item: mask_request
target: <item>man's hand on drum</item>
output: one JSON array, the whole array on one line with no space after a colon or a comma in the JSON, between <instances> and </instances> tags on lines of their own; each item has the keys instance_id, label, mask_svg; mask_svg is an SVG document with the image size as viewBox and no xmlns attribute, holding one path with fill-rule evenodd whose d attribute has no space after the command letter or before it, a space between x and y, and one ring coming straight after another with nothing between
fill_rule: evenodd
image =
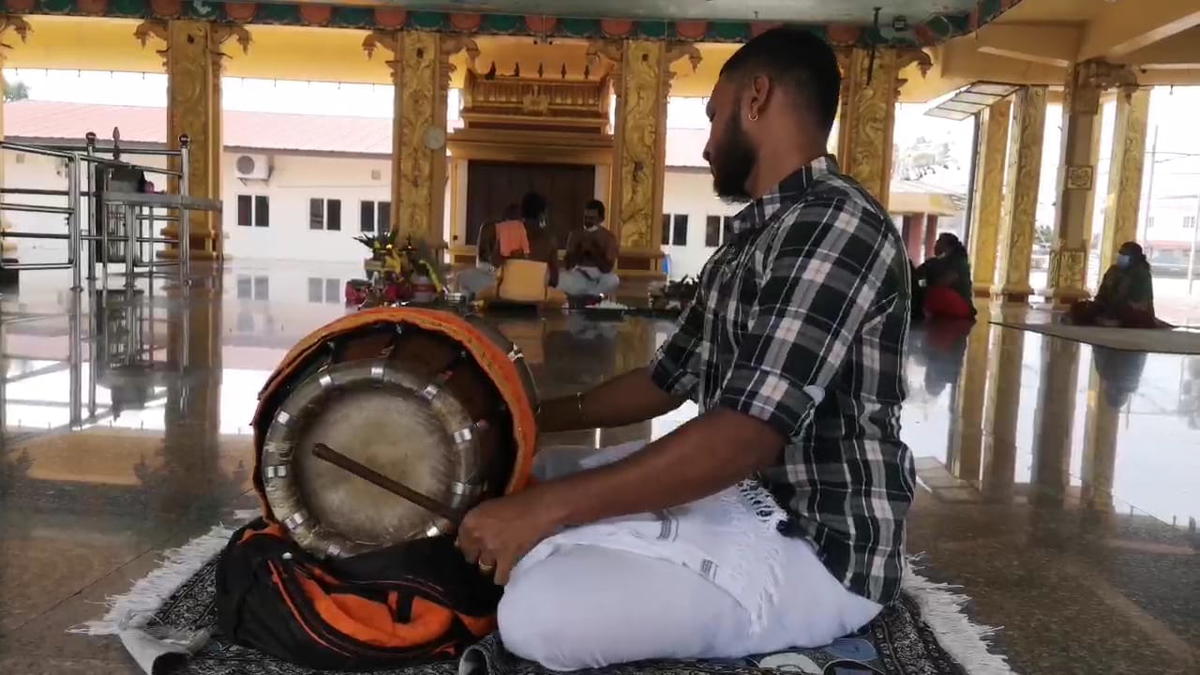
<instances>
[{"instance_id":1,"label":"man's hand on drum","mask_svg":"<svg viewBox=\"0 0 1200 675\"><path fill-rule=\"evenodd\" d=\"M520 559L542 540L557 531L562 526L544 505L540 490L531 488L523 492L485 501L466 514L459 528L456 544L468 562L476 563L483 574L494 577L495 583L502 585L507 583L511 571Z\"/></svg>"}]
</instances>

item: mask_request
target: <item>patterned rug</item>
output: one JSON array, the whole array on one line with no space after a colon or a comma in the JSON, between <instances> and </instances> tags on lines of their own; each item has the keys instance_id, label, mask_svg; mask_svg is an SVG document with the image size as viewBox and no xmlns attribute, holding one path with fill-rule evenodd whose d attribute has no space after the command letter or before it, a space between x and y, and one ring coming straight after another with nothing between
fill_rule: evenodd
<instances>
[{"instance_id":1,"label":"patterned rug","mask_svg":"<svg viewBox=\"0 0 1200 675\"><path fill-rule=\"evenodd\" d=\"M647 662L611 667L598 672L615 675L753 674L775 672L838 675L924 675L1009 672L994 667L1004 661L989 654L976 664L984 667L965 669L942 646L935 631L923 620L919 589L909 588L902 599L857 635L842 638L822 649L802 649L735 660ZM181 653L154 658L148 672L177 675L314 675L319 672L287 663L230 642L216 631L215 582L216 557L209 559L159 606L140 632L153 639L195 646L203 644L189 657ZM452 661L377 672L383 675L453 675L464 673L495 675L544 675L552 672L508 654L496 636L491 636L472 648L461 663ZM133 655L138 647L122 636ZM971 638L979 640L977 628ZM935 593L939 589L925 582Z\"/></svg>"},{"instance_id":2,"label":"patterned rug","mask_svg":"<svg viewBox=\"0 0 1200 675\"><path fill-rule=\"evenodd\" d=\"M1063 339L1090 344L1096 346L1125 351L1195 355L1200 354L1200 330L1189 327L1172 329L1137 329L1071 325L1058 323L1029 323L1013 321L991 321L995 325L1040 333Z\"/></svg>"}]
</instances>

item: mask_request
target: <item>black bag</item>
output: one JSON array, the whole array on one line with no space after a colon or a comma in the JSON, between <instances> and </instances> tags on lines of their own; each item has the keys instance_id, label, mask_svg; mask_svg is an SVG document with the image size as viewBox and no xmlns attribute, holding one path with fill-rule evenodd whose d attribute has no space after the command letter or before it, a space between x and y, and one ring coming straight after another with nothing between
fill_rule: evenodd
<instances>
[{"instance_id":1,"label":"black bag","mask_svg":"<svg viewBox=\"0 0 1200 675\"><path fill-rule=\"evenodd\" d=\"M449 536L421 539L340 560L320 561L299 547L280 526L258 519L235 533L221 555L217 568L217 606L220 631L229 639L301 666L320 669L363 670L402 666L436 659L457 657L468 646L495 629L495 611L502 590L465 561Z\"/></svg>"}]
</instances>

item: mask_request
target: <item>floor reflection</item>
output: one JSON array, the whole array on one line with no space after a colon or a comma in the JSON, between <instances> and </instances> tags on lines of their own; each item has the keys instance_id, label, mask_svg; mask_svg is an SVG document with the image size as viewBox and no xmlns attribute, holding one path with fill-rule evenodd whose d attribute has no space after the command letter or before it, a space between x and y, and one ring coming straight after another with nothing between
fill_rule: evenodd
<instances>
[{"instance_id":1,"label":"floor reflection","mask_svg":"<svg viewBox=\"0 0 1200 675\"><path fill-rule=\"evenodd\" d=\"M1150 640L1158 656L1149 658L1152 672L1172 672L1200 639L1197 521L1200 515L1200 356L1145 354L1097 348L979 322L914 326L905 368L911 394L903 412L904 437L917 459L922 490L912 518L912 548L929 553L930 575L962 585L979 603L980 620L1000 625L1020 670L1034 672L1094 671L1048 649L1047 641L1087 643L1088 627L1070 615ZM201 533L245 499L252 464L249 422L259 389L283 354L305 334L347 311L323 289L357 271L351 266L234 263L223 274L198 278L188 287L143 284L134 296L65 293L40 280L0 298L0 549L0 648L35 653L90 649L63 638L43 636L96 613L93 602L127 584L121 571L131 560ZM609 322L574 313L562 315L511 314L490 318L526 354L542 396L569 394L646 363L671 331L671 322L637 319ZM628 428L554 435L544 442L596 447L664 435L697 414L691 403L667 416ZM1150 647L1123 644L1108 649L1117 664L1131 664Z\"/></svg>"}]
</instances>

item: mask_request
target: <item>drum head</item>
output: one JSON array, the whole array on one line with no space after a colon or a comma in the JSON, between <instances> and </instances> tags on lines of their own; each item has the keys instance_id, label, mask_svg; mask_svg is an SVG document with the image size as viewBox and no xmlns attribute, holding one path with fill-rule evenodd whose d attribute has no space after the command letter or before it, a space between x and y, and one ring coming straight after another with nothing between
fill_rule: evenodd
<instances>
[{"instance_id":1,"label":"drum head","mask_svg":"<svg viewBox=\"0 0 1200 675\"><path fill-rule=\"evenodd\" d=\"M268 499L277 517L305 549L333 556L351 555L450 530L450 524L427 510L311 454L315 443L322 443L372 469L456 510L469 506L484 489L485 473L481 464L477 428L456 398L426 378L419 379L384 360L362 360L330 365L305 380L286 398L269 426L264 445L264 479Z\"/></svg>"}]
</instances>

